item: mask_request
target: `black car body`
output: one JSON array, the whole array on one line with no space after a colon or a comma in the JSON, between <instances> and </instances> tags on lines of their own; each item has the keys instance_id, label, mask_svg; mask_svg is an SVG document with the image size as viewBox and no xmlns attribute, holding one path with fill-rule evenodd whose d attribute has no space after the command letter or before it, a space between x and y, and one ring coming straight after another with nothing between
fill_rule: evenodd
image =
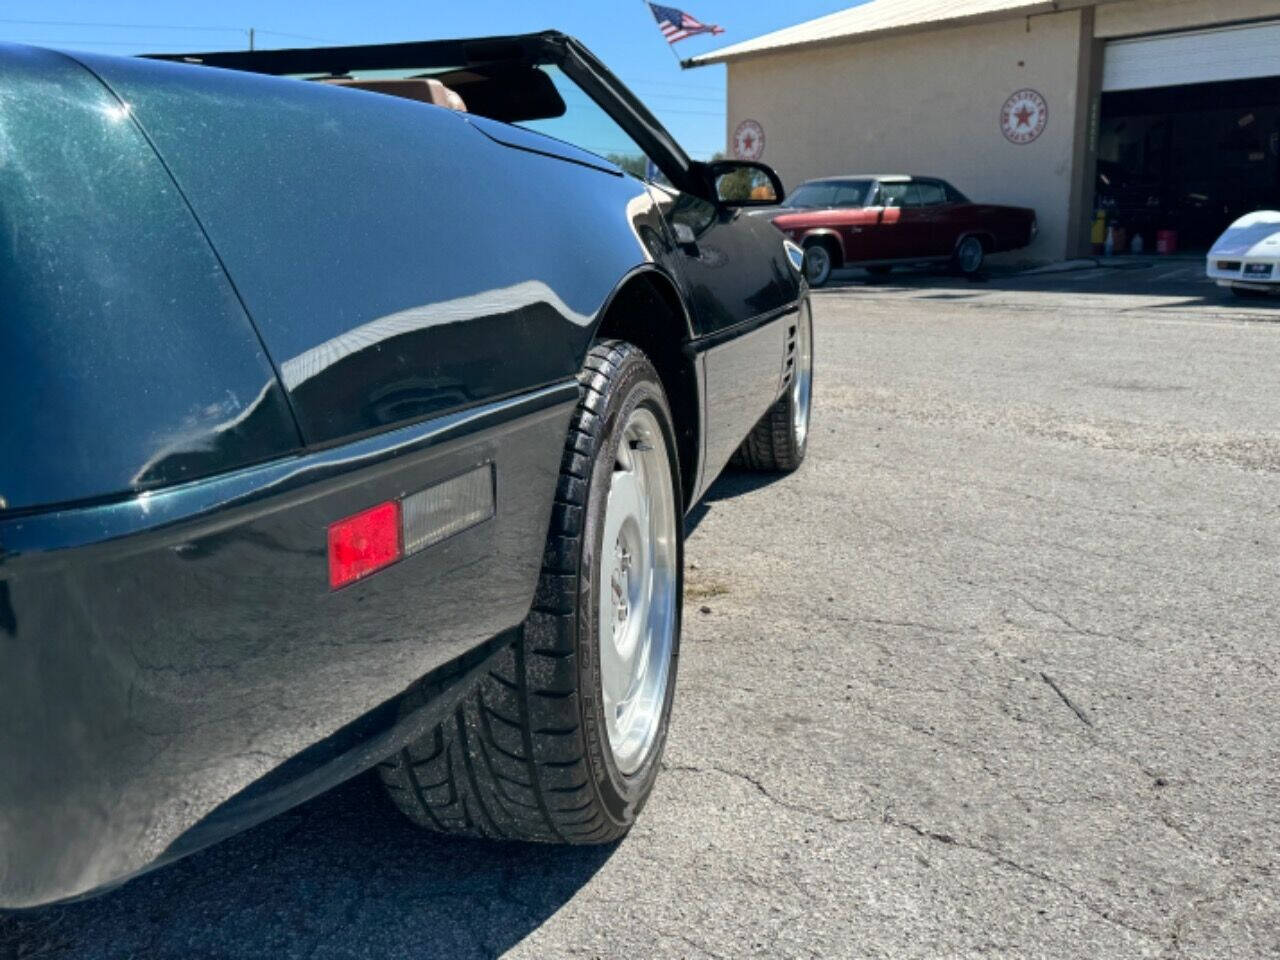
<instances>
[{"instance_id":1,"label":"black car body","mask_svg":"<svg viewBox=\"0 0 1280 960\"><path fill-rule=\"evenodd\" d=\"M682 507L689 510L786 385L796 322L809 311L796 255L768 223L715 200L715 170L690 160L646 109L574 39L551 33L520 37L197 57L195 65L0 46L0 294L5 326L0 385L6 414L0 438L0 756L0 906L28 906L95 892L274 814L377 762L432 723L431 707L405 712L399 698L423 675L471 655L521 623L533 603L579 371L592 341L605 334L639 342L659 370L677 422ZM447 64L500 75L556 64L633 135L674 186L644 183L595 155L493 118L274 75ZM325 531L342 518L462 476L478 476L491 501L478 522L340 590L327 578Z\"/></svg>"}]
</instances>

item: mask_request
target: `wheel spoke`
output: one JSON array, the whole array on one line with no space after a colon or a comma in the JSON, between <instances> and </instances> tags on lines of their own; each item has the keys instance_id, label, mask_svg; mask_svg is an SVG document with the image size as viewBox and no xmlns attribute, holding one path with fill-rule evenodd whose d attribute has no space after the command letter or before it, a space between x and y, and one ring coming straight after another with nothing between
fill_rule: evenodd
<instances>
[{"instance_id":1,"label":"wheel spoke","mask_svg":"<svg viewBox=\"0 0 1280 960\"><path fill-rule=\"evenodd\" d=\"M624 425L611 477L602 534L600 567L599 636L602 698L609 741L618 770L628 774L643 764L661 720L674 636L674 617L677 535L673 475L663 434L653 413L641 406L633 411Z\"/></svg>"}]
</instances>

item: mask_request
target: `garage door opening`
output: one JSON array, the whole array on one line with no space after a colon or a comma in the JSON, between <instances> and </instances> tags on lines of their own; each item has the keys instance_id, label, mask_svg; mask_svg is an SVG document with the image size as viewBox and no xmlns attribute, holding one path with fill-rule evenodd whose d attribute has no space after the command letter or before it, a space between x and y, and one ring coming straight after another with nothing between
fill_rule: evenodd
<instances>
[{"instance_id":1,"label":"garage door opening","mask_svg":"<svg viewBox=\"0 0 1280 960\"><path fill-rule=\"evenodd\" d=\"M1176 230L1181 250L1204 250L1236 218L1259 208L1280 209L1280 77L1267 78L1105 93L1102 100L1096 206L1129 237L1140 234L1146 249L1151 251L1159 230Z\"/></svg>"},{"instance_id":2,"label":"garage door opening","mask_svg":"<svg viewBox=\"0 0 1280 960\"><path fill-rule=\"evenodd\" d=\"M1204 250L1237 217L1260 208L1280 209L1280 20L1118 40L1108 43L1104 61L1095 206L1126 240L1139 234L1144 249L1151 250L1160 231L1174 231L1182 250Z\"/></svg>"}]
</instances>

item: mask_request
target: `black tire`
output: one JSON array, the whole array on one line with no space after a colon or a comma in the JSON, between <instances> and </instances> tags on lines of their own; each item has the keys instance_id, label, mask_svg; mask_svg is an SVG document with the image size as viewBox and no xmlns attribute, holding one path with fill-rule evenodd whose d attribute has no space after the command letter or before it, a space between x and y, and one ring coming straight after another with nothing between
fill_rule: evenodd
<instances>
[{"instance_id":1,"label":"black tire","mask_svg":"<svg viewBox=\"0 0 1280 960\"><path fill-rule=\"evenodd\" d=\"M800 466L806 456L812 391L812 347L813 339L811 314L807 302L802 308L788 334L787 380L783 394L769 409L744 440L731 460L731 465L752 470L774 472L792 472ZM796 389L802 377L807 377L807 388L801 392ZM801 409L802 417L797 416L797 409Z\"/></svg>"},{"instance_id":2,"label":"black tire","mask_svg":"<svg viewBox=\"0 0 1280 960\"><path fill-rule=\"evenodd\" d=\"M624 836L642 810L655 782L665 741L676 680L683 577L677 583L672 651L662 714L652 745L634 774L622 776L614 763L602 714L597 633L600 543L610 475L624 424L633 408L646 404L661 425L674 481L674 501L682 516L675 430L658 374L640 349L621 341L604 341L592 347L580 377L581 391L566 443L546 551L532 611L514 641L497 655L448 720L379 766L381 777L396 805L415 823L447 834L573 844L607 843ZM414 691L406 710L436 694L436 689ZM678 570L682 570L682 522L676 521Z\"/></svg>"},{"instance_id":3,"label":"black tire","mask_svg":"<svg viewBox=\"0 0 1280 960\"><path fill-rule=\"evenodd\" d=\"M805 276L810 288L822 287L830 278L835 265L835 256L830 247L824 241L813 241L805 247L804 268Z\"/></svg>"},{"instance_id":4,"label":"black tire","mask_svg":"<svg viewBox=\"0 0 1280 960\"><path fill-rule=\"evenodd\" d=\"M1245 299L1261 299L1270 296L1269 291L1233 285L1230 289L1234 296Z\"/></svg>"},{"instance_id":5,"label":"black tire","mask_svg":"<svg viewBox=\"0 0 1280 960\"><path fill-rule=\"evenodd\" d=\"M985 248L980 237L971 235L962 238L957 245L952 257L952 269L959 274L971 277L979 273L985 259Z\"/></svg>"}]
</instances>

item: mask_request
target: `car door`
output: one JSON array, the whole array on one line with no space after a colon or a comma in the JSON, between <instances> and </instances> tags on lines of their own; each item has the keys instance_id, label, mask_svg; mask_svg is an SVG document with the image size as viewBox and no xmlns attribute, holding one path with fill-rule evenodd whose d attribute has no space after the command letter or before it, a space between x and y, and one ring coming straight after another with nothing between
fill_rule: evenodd
<instances>
[{"instance_id":1,"label":"car door","mask_svg":"<svg viewBox=\"0 0 1280 960\"><path fill-rule=\"evenodd\" d=\"M883 210L876 205L876 187L874 182L852 181L837 188L831 213L831 226L840 234L845 262L851 264L874 258L878 231Z\"/></svg>"},{"instance_id":2,"label":"car door","mask_svg":"<svg viewBox=\"0 0 1280 960\"><path fill-rule=\"evenodd\" d=\"M787 260L781 234L767 218L751 216L744 210L724 207L664 185L649 184L671 230L674 246L664 265L679 278L690 303L694 336L689 346L701 365L705 414L703 473L698 485L699 492L712 481L775 398L780 385L786 348L786 323L774 322L797 309L799 273Z\"/></svg>"},{"instance_id":3,"label":"car door","mask_svg":"<svg viewBox=\"0 0 1280 960\"><path fill-rule=\"evenodd\" d=\"M799 282L784 260L781 235L767 218L751 216L743 210L723 207L665 185L649 185L670 228L676 252L669 262L674 273L685 281L691 301L695 337L715 337L738 325L794 304Z\"/></svg>"},{"instance_id":4,"label":"car door","mask_svg":"<svg viewBox=\"0 0 1280 960\"><path fill-rule=\"evenodd\" d=\"M931 227L928 215L922 208L919 192L912 181L882 181L880 185L880 200L883 208L876 231L873 254L867 259L878 260L904 260L926 257L931 246Z\"/></svg>"},{"instance_id":5,"label":"car door","mask_svg":"<svg viewBox=\"0 0 1280 960\"><path fill-rule=\"evenodd\" d=\"M918 204L913 207L913 215L919 217L921 223L927 225L927 239L921 251L932 257L949 255L954 250L958 236L959 226L956 207L951 201L943 184L935 180L918 180L912 183L914 201Z\"/></svg>"},{"instance_id":6,"label":"car door","mask_svg":"<svg viewBox=\"0 0 1280 960\"><path fill-rule=\"evenodd\" d=\"M646 107L589 52L570 37L555 41L560 70L548 72L571 106L564 116L526 124L613 160L643 179L669 231L670 248L652 255L678 281L690 310L692 336L684 349L695 361L702 387L705 424L701 473L695 496L712 480L779 393L789 328L782 318L799 311L800 268L788 258L783 237L766 216L751 216L747 210L710 201L696 192L702 185L698 167Z\"/></svg>"}]
</instances>

